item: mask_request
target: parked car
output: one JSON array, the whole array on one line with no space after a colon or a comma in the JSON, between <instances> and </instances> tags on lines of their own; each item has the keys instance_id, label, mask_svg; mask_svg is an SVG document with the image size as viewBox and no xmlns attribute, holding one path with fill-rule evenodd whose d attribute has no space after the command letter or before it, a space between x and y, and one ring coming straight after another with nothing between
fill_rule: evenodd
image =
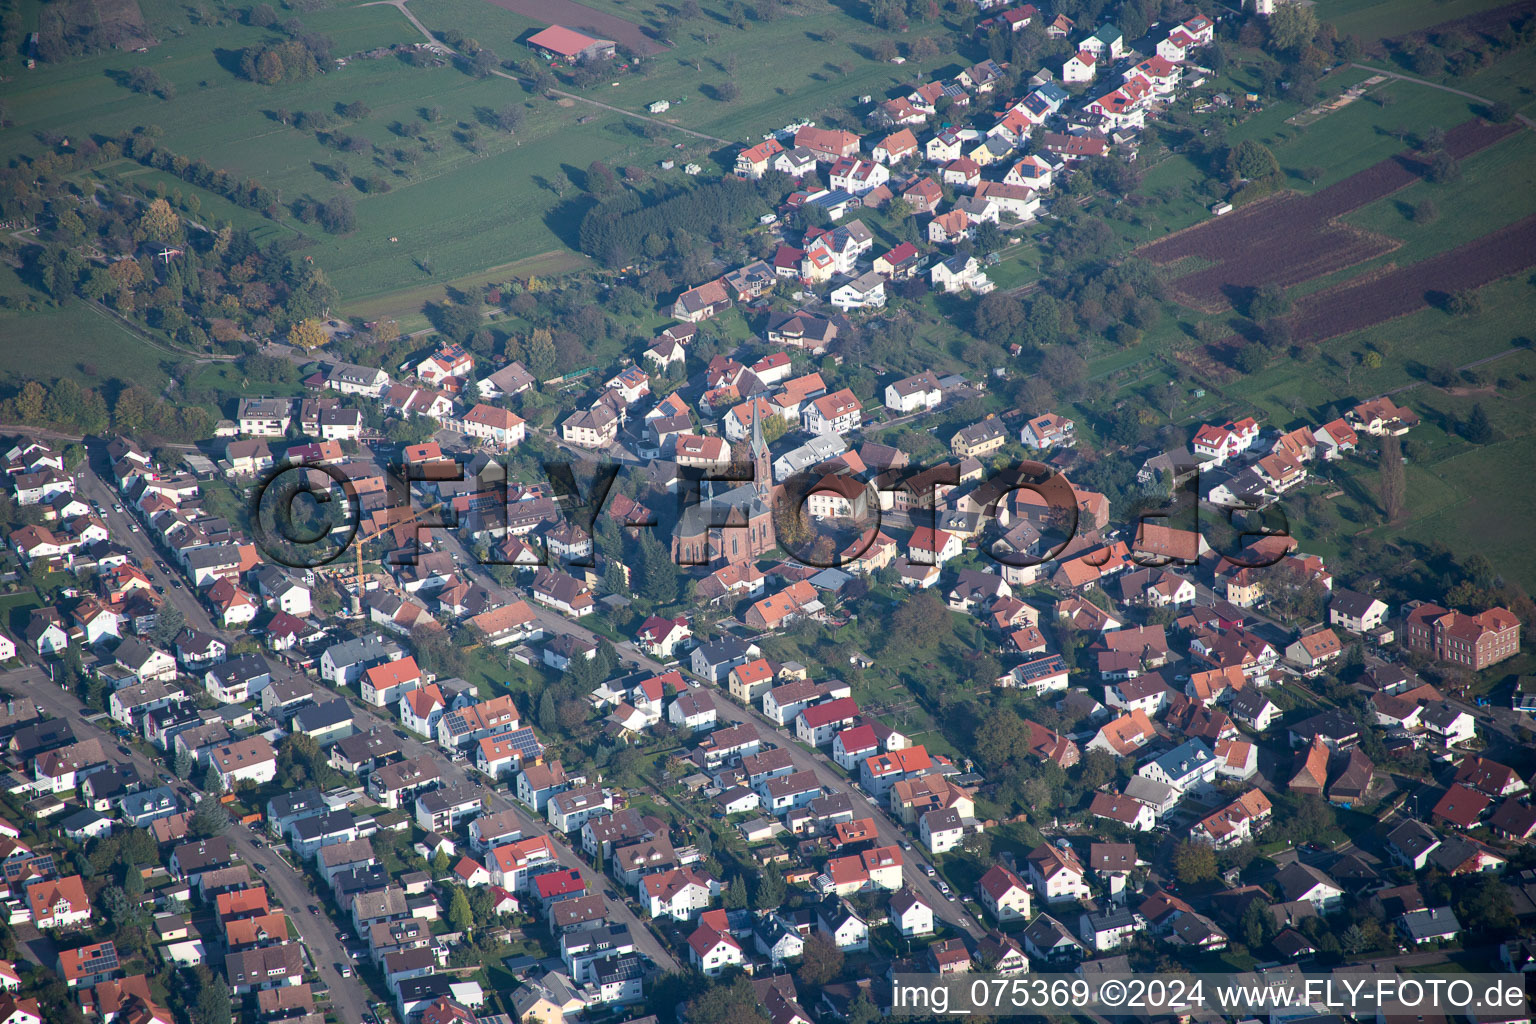
<instances>
[{"instance_id":1,"label":"parked car","mask_svg":"<svg viewBox=\"0 0 1536 1024\"><path fill-rule=\"evenodd\" d=\"M937 874L935 870L930 864L924 864L922 867L926 875L931 878Z\"/></svg>"}]
</instances>

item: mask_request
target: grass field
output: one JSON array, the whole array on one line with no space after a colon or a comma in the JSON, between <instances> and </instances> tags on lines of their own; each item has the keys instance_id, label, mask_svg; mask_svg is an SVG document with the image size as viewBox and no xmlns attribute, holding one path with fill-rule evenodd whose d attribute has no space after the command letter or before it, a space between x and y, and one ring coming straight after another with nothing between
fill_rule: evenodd
<instances>
[{"instance_id":1,"label":"grass field","mask_svg":"<svg viewBox=\"0 0 1536 1024\"><path fill-rule=\"evenodd\" d=\"M1227 130L1231 144L1250 138L1272 149L1285 177L1285 187L1303 193L1315 192L1402 151L1406 145L1391 133L1404 126L1416 131L1432 124L1446 130L1476 115L1475 104L1465 99L1408 82L1388 82L1374 88L1369 95L1390 97L1385 107L1368 98L1355 102L1304 127L1285 123L1302 108L1296 104L1276 101ZM1135 208L1106 209L1110 226L1126 246L1140 245L1209 219L1209 198L1193 191L1205 177L1205 171L1185 153L1168 153L1144 169L1140 192L1152 200ZM1344 67L1321 83L1324 95L1334 95L1371 76L1369 71ZM1225 77L1201 90L1202 97L1216 91L1237 92L1249 87L1245 69L1236 65ZM1314 182L1305 178L1307 170L1321 168Z\"/></svg>"},{"instance_id":2,"label":"grass field","mask_svg":"<svg viewBox=\"0 0 1536 1024\"><path fill-rule=\"evenodd\" d=\"M1341 36L1356 34L1368 48L1384 39L1424 30L1438 24L1480 13L1500 5L1486 0L1321 0L1314 8L1319 20L1333 23Z\"/></svg>"},{"instance_id":3,"label":"grass field","mask_svg":"<svg viewBox=\"0 0 1536 1024\"><path fill-rule=\"evenodd\" d=\"M449 67L413 69L394 59L358 60L304 83L269 88L241 80L230 69L241 49L265 37L261 30L233 23L193 29L142 54L111 54L29 72L8 88L7 113L15 128L0 137L0 159L36 150L35 133L52 130L71 137L114 134L143 123L159 127L165 147L279 189L285 202L307 196L323 201L342 191L357 203L358 230L340 238L289 220L285 226L312 239L310 253L349 301L365 300L469 275L568 246L580 210L566 202L575 190L553 185L560 172L578 172L593 160L651 165L672 140L649 141L633 130L633 121L580 104L565 106L529 98L515 83L499 78L477 80ZM339 55L390 43L416 43L421 35L391 7L338 7L301 16L307 27L331 35ZM197 194L207 217L259 228L263 237L274 237L284 229L177 180L124 161L103 170L102 177ZM277 110L327 112L358 99L371 111L353 123L338 117L335 129L369 143L362 153L345 153L276 120ZM175 85L176 97L166 102L135 95L114 81L133 66L148 66ZM489 115L510 104L526 104L525 120L515 136L489 126ZM345 182L374 175L384 177L392 189L383 195L356 192ZM415 163L392 161L391 151L408 145L419 152ZM414 121L424 142L403 138L401 129ZM426 115L434 107L442 113L435 122ZM486 15L507 13L482 5Z\"/></svg>"},{"instance_id":4,"label":"grass field","mask_svg":"<svg viewBox=\"0 0 1536 1024\"><path fill-rule=\"evenodd\" d=\"M1536 133L1520 132L1463 161L1460 180L1442 185L1419 180L1392 196L1359 209L1345 218L1349 223L1399 239L1404 245L1387 258L1401 265L1447 251L1536 212ZM1427 224L1413 223L1411 216L1414 207L1427 200L1446 214Z\"/></svg>"},{"instance_id":5,"label":"grass field","mask_svg":"<svg viewBox=\"0 0 1536 1024\"><path fill-rule=\"evenodd\" d=\"M396 318L403 332L427 327L426 319L420 311L426 303L444 300L448 289L470 291L494 283L507 281L515 277L548 277L575 270L587 265L587 261L581 254L562 249L557 249L528 258L496 266L446 282L401 289L370 300L347 303L346 312L362 320Z\"/></svg>"},{"instance_id":6,"label":"grass field","mask_svg":"<svg viewBox=\"0 0 1536 1024\"><path fill-rule=\"evenodd\" d=\"M1481 551L1526 586L1536 585L1536 554L1530 550L1524 517L1514 511L1536 504L1536 487L1524 473L1496 472L1497 468L1530 464L1536 453L1536 355L1517 343L1529 333L1530 283L1511 278L1482 289L1485 313L1463 320L1432 309L1328 343L1323 351L1308 362L1284 361L1232 383L1219 392L1229 404L1197 410L1208 420L1220 410L1257 410L1281 428L1314 422L1359 400L1389 392L1425 420L1408 436L1422 456L1408 467L1408 517L1403 524L1370 527L1383 541L1401 537L1424 542L1441 541L1462 557ZM1375 465L1359 461L1345 475L1343 496L1330 502L1334 509L1317 523L1292 523L1310 551L1347 559L1350 534L1374 522ZM1480 361L1484 387L1464 386L1448 392L1422 382L1425 369L1442 365L1460 366ZM1481 404L1502 440L1490 446L1473 446L1455 433L1455 424L1469 415L1474 404ZM1373 348L1386 356L1377 370L1361 365L1364 355Z\"/></svg>"},{"instance_id":7,"label":"grass field","mask_svg":"<svg viewBox=\"0 0 1536 1024\"><path fill-rule=\"evenodd\" d=\"M587 95L630 109L642 110L653 101L666 98L674 105L663 117L678 124L727 139L750 140L800 118L813 118L864 94L883 100L893 87L926 81L932 69L948 66L960 70L953 53L900 66L874 61L872 47L885 35L862 17L862 5L842 5L823 0L801 0L772 22L747 21L745 29L734 28L721 14L725 4L702 3L703 16L686 24L670 50L645 61L643 74L621 76L616 89L608 82L594 87ZM654 29L676 5L645 0L588 0L588 5ZM736 83L740 97L728 103L711 98L713 88L728 81ZM889 37L909 45L925 28L916 22L909 33Z\"/></svg>"},{"instance_id":8,"label":"grass field","mask_svg":"<svg viewBox=\"0 0 1536 1024\"><path fill-rule=\"evenodd\" d=\"M1519 111L1529 116L1536 108L1536 88L1531 87L1536 73L1536 55L1527 52L1510 57L1467 77L1453 80L1454 87L1498 101L1508 102Z\"/></svg>"},{"instance_id":9,"label":"grass field","mask_svg":"<svg viewBox=\"0 0 1536 1024\"><path fill-rule=\"evenodd\" d=\"M27 379L51 380L68 376L91 388L111 378L140 382L158 392L168 379L162 364L176 361L171 353L157 350L132 331L80 300L61 310L48 308L33 312L7 310L0 313L0 334L7 342L0 345L0 384L7 385ZM38 301L42 298L26 287L9 265L0 265L0 293L17 302Z\"/></svg>"}]
</instances>

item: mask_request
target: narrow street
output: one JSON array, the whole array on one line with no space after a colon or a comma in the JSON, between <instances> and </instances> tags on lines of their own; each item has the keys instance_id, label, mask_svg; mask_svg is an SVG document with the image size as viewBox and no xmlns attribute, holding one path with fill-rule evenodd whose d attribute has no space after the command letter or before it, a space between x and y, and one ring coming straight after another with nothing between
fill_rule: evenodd
<instances>
[{"instance_id":1,"label":"narrow street","mask_svg":"<svg viewBox=\"0 0 1536 1024\"><path fill-rule=\"evenodd\" d=\"M720 718L726 725L749 721L789 751L797 769L814 771L820 784L830 792L848 793L860 815L875 818L882 845L912 844L912 850L903 850L904 878L934 909L936 916L976 939L985 931L959 900L946 900L922 869L929 861L911 838L822 754L809 752L755 710L741 708L723 694L716 694ZM135 552L153 581L195 629L232 640L233 635L217 627L190 589L172 585L178 574L161 572L156 565L164 557L128 514L111 511L118 496L89 463L80 470L81 491L104 507L111 534ZM364 1007L360 983L355 979L341 979L332 964L349 959L334 935L334 926L321 915L309 915L305 909L310 899L305 882L269 851L263 851L270 860L268 877L283 874L286 885L272 884L275 891L302 896L302 901L292 905L295 922L308 943L312 934L329 935L330 943L312 945L317 965L337 996L347 987L359 992L356 1005ZM678 962L626 903L609 902L615 922L628 924L640 950L664 970L678 970ZM524 596L497 584L451 531L439 531L447 548L460 554L459 565L495 592L512 597ZM539 625L550 635L568 633L592 641L596 634L548 608L529 601ZM407 756L432 755L449 781L471 778L464 768L437 748L413 738L402 743ZM560 838L554 839L562 864L580 871L593 892L602 892L614 884L589 866ZM394 730L399 722L349 695L360 729L379 724ZM666 667L626 643L619 645L620 658L627 666L660 673ZM515 809L527 825L527 834L549 834L549 826L517 805ZM488 809L499 810L515 806L503 794L488 789ZM243 833L238 839L253 860L262 856ZM475 773L474 781L483 785L484 779Z\"/></svg>"},{"instance_id":2,"label":"narrow street","mask_svg":"<svg viewBox=\"0 0 1536 1024\"><path fill-rule=\"evenodd\" d=\"M257 879L267 885L297 929L319 974L330 988L331 1004L343 1021L364 1021L370 996L360 980L342 978L334 965L351 962L331 921L321 912L312 914L307 907L320 903L309 887L308 879L264 843L258 846L248 829L233 822L226 833L239 859L254 866L264 864L266 871L258 870ZM99 725L83 719L84 708L77 698L50 682L45 671L34 665L6 677L13 687L21 677L21 692L33 700L51 716L68 721L79 738L98 738L113 758L124 757L117 740ZM128 747L128 758L144 779L155 785L162 775L169 777L166 767L144 755L135 747ZM192 807L192 788L187 782L173 782L183 805ZM110 719L102 719L109 729L115 723ZM210 935L204 940L213 946L215 939Z\"/></svg>"},{"instance_id":3,"label":"narrow street","mask_svg":"<svg viewBox=\"0 0 1536 1024\"><path fill-rule=\"evenodd\" d=\"M488 811L514 810L523 824L525 836L550 835L561 865L580 871L591 893L603 893L616 884L583 861L560 833L553 831L546 820L535 817L524 807L507 797L503 792L489 788L487 777L453 760L434 744L429 744L405 730L399 730L397 721L348 693L346 698L356 711L353 724L361 731L378 726L403 733L406 738L400 742L405 758L431 757L436 761L446 784L461 783L481 787L485 794L485 804ZM611 922L628 925L638 950L665 971L681 970L679 963L666 949L655 934L628 905L605 898Z\"/></svg>"},{"instance_id":4,"label":"narrow street","mask_svg":"<svg viewBox=\"0 0 1536 1024\"><path fill-rule=\"evenodd\" d=\"M712 690L722 724L752 723L766 737L788 750L798 770L814 770L819 783L828 791L849 794L859 815L871 817L876 821L881 843L888 846L913 841L901 828L821 752L811 753L757 710L741 708L722 691ZM460 569L466 569L494 593L526 599L539 626L549 635L568 634L593 643L599 635L523 594L499 586L477 562L452 532L442 531L448 550L458 553ZM914 842L911 850L903 850L904 878L934 909L935 915L978 940L985 932L959 900L946 900L921 868L930 862ZM622 665L660 674L668 667L641 652L627 641L615 646Z\"/></svg>"},{"instance_id":5,"label":"narrow street","mask_svg":"<svg viewBox=\"0 0 1536 1024\"><path fill-rule=\"evenodd\" d=\"M114 537L132 549L154 582L194 628L232 642L237 636L219 628L188 587L174 588L172 580L180 581L178 574L161 572L155 563L163 558L142 530L131 530L136 523L127 513L112 512L117 494L90 469L83 466L79 478L83 493L107 509L108 526ZM298 895L301 901L293 905L293 917L307 943L313 933L330 937L329 943L311 946L319 969L338 997L344 988L358 991L357 1007L364 1007L361 982L356 979L341 979L333 964L350 960L335 934L335 926L322 915L310 915L304 909L314 898L304 880L269 850L258 851L241 829L237 840L255 860L267 859L274 890ZM639 949L665 970L679 970L677 961L627 905L609 901L613 920L629 926ZM485 779L476 772L472 780L466 770L436 747L411 738L402 744L408 757L432 756L449 781L467 780L483 785ZM558 838L554 841L562 863L579 870L595 893L609 887L607 880L581 861L569 847ZM390 729L398 728L397 720L363 704L353 693L345 694L357 712L356 723L361 730L377 725ZM549 824L526 814L519 805L518 812L528 826L527 834L549 834ZM499 810L513 805L500 794L487 790L489 810ZM277 674L282 675L281 663L269 660ZM361 1009L358 1016L345 1019L362 1021ZM61 695L76 706L72 697ZM487 576L487 585L496 586ZM461 557L471 559L466 551Z\"/></svg>"}]
</instances>

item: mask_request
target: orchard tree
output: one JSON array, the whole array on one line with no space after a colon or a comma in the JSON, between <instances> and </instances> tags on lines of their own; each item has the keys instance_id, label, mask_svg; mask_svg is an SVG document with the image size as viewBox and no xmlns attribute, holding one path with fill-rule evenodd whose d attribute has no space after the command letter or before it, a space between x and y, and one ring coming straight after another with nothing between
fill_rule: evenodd
<instances>
[{"instance_id":1,"label":"orchard tree","mask_svg":"<svg viewBox=\"0 0 1536 1024\"><path fill-rule=\"evenodd\" d=\"M844 958L842 951L827 937L818 932L808 939L804 947L802 962L797 974L798 979L806 986L816 988L824 986L837 978L842 971Z\"/></svg>"},{"instance_id":2,"label":"orchard tree","mask_svg":"<svg viewBox=\"0 0 1536 1024\"><path fill-rule=\"evenodd\" d=\"M460 887L455 887L449 910L449 923L455 930L466 933L472 930L474 922L473 912L464 889Z\"/></svg>"},{"instance_id":3,"label":"orchard tree","mask_svg":"<svg viewBox=\"0 0 1536 1024\"><path fill-rule=\"evenodd\" d=\"M1268 20L1270 50L1285 53L1297 52L1310 43L1317 34L1318 26L1316 15L1310 6L1286 3L1277 5Z\"/></svg>"}]
</instances>

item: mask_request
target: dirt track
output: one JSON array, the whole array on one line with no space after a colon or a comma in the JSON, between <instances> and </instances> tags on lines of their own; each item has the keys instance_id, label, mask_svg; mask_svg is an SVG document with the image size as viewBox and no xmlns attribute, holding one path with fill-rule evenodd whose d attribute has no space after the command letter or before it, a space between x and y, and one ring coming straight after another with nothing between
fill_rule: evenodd
<instances>
[{"instance_id":1,"label":"dirt track","mask_svg":"<svg viewBox=\"0 0 1536 1024\"><path fill-rule=\"evenodd\" d=\"M593 9L573 0L487 0L491 4L535 20L587 32L601 38L611 39L638 54L649 55L665 51L666 47L645 35L639 26L614 15Z\"/></svg>"}]
</instances>

